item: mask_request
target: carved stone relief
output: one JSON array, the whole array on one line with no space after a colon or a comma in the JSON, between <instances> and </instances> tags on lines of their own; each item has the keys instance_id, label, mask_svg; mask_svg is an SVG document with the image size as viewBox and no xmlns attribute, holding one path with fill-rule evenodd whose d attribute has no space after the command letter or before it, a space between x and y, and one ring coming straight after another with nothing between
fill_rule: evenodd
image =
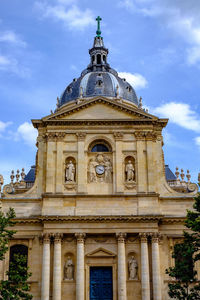
<instances>
[{"instance_id":1,"label":"carved stone relief","mask_svg":"<svg viewBox=\"0 0 200 300\"><path fill-rule=\"evenodd\" d=\"M110 157L106 155L102 154L97 154L89 159L88 166L88 181L89 183L96 182L100 182L111 183L112 181L112 165Z\"/></svg>"}]
</instances>

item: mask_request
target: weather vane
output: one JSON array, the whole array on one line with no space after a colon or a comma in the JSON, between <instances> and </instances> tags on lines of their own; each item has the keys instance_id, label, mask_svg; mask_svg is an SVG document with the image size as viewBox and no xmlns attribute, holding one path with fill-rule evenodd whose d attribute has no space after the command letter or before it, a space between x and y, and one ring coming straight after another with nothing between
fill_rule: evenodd
<instances>
[{"instance_id":1,"label":"weather vane","mask_svg":"<svg viewBox=\"0 0 200 300\"><path fill-rule=\"evenodd\" d=\"M100 23L100 22L102 19L99 15L96 19L97 23L97 32L96 30L97 37L100 37L101 36Z\"/></svg>"}]
</instances>

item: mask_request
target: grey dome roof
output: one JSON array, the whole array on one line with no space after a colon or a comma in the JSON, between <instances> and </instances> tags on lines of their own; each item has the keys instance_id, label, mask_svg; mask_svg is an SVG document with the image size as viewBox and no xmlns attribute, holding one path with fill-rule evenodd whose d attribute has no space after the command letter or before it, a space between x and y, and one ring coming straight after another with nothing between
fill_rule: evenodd
<instances>
[{"instance_id":1,"label":"grey dome roof","mask_svg":"<svg viewBox=\"0 0 200 300\"><path fill-rule=\"evenodd\" d=\"M138 101L137 96L132 86L124 79L120 78L115 70L111 68L107 61L108 50L104 46L103 38L101 36L97 35L94 39L93 47L89 50L90 58L90 63L87 68L83 71L78 79L74 79L65 89L61 96L58 100L57 107L59 107L70 101L75 100L78 98L84 98L97 96L101 96L119 98L130 101L138 107Z\"/></svg>"},{"instance_id":2,"label":"grey dome roof","mask_svg":"<svg viewBox=\"0 0 200 300\"><path fill-rule=\"evenodd\" d=\"M136 105L138 105L138 100L135 92L131 85L124 79L122 79L118 76L117 72L103 71L93 71L82 75L78 79L74 79L72 83L70 83L64 91L60 99L60 106L70 101L81 97L85 98L86 97L100 96L111 97L117 97L117 92L119 97L132 102Z\"/></svg>"}]
</instances>

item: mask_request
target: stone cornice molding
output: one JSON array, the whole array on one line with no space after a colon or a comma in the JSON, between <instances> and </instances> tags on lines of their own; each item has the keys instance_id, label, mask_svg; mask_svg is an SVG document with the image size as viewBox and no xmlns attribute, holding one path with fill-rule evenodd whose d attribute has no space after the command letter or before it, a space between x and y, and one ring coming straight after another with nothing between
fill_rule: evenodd
<instances>
[{"instance_id":1,"label":"stone cornice molding","mask_svg":"<svg viewBox=\"0 0 200 300\"><path fill-rule=\"evenodd\" d=\"M134 120L128 119L118 119L110 120L112 119L99 120L95 119L85 120L72 119L50 120L45 121L39 120L32 120L32 122L35 128L44 127L48 125L53 126L64 126L76 128L82 126L88 126L93 127L91 126L97 127L102 126L100 127L110 126L115 126L117 130L121 124L121 126L147 126L151 125L156 127L154 128L160 127L158 128L163 128L167 125L167 121L165 119L155 120L148 119L144 119L140 118L142 119L132 119Z\"/></svg>"},{"instance_id":2,"label":"stone cornice molding","mask_svg":"<svg viewBox=\"0 0 200 300\"><path fill-rule=\"evenodd\" d=\"M16 218L14 219L17 224L35 224L37 223L42 224L46 222L63 222L72 223L70 222L77 223L110 223L114 222L119 223L146 223L151 222L161 224L184 224L186 217L166 217L159 215L157 216L40 216L33 218Z\"/></svg>"}]
</instances>

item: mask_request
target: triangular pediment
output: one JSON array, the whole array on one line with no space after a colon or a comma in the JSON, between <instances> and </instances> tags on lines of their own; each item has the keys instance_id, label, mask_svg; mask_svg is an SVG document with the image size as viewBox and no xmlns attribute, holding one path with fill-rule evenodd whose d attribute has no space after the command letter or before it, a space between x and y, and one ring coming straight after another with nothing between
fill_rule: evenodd
<instances>
[{"instance_id":1,"label":"triangular pediment","mask_svg":"<svg viewBox=\"0 0 200 300\"><path fill-rule=\"evenodd\" d=\"M134 119L153 120L157 120L158 118L152 115L137 107L131 103L124 103L114 99L110 99L102 97L103 98L95 97L97 98L89 99L85 100L79 103L74 102L67 104L62 107L55 113L43 118L44 121L65 120L113 120Z\"/></svg>"},{"instance_id":2,"label":"triangular pediment","mask_svg":"<svg viewBox=\"0 0 200 300\"><path fill-rule=\"evenodd\" d=\"M88 257L114 257L117 255L112 252L106 249L100 247L100 248L97 249L91 252L86 255Z\"/></svg>"}]
</instances>

